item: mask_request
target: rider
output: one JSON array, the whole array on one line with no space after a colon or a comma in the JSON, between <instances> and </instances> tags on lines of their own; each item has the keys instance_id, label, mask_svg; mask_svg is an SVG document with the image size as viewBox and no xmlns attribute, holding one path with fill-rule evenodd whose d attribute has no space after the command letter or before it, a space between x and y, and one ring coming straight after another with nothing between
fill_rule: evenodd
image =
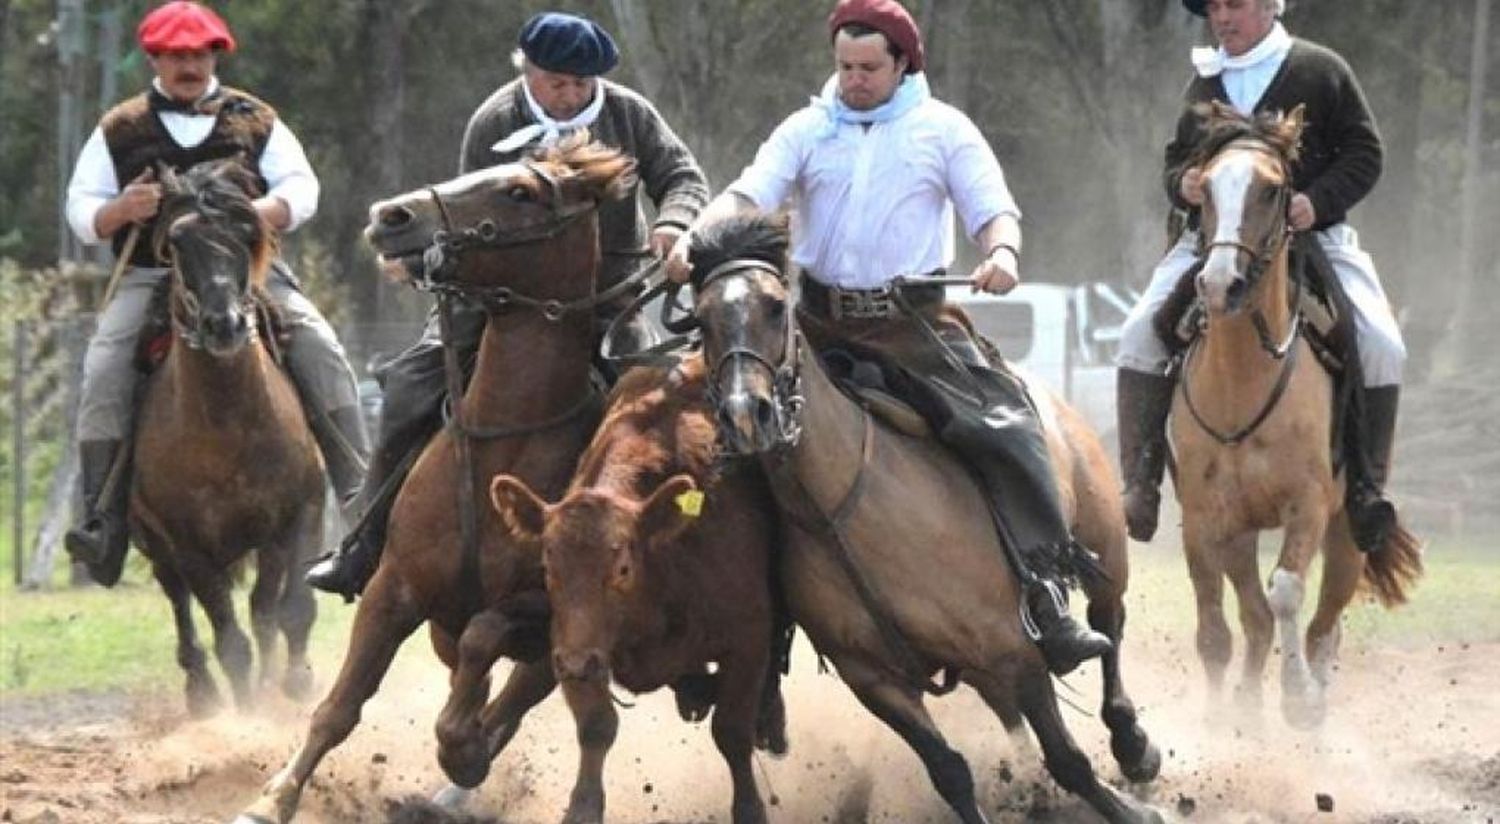
<instances>
[{"instance_id":1,"label":"rider","mask_svg":"<svg viewBox=\"0 0 1500 824\"><path fill-rule=\"evenodd\" d=\"M799 320L820 350L832 343L872 350L877 359L906 368L918 383L969 385L971 375L958 373L899 312L861 310L875 303L890 307L889 285L901 273L938 273L953 262L953 212L955 207L969 236L986 254L971 275L974 288L1002 294L1017 286L1021 237L1018 211L993 152L975 125L960 111L931 97L923 70L925 56L920 31L909 13L894 0L841 0L828 20L837 71L810 105L781 122L737 180L703 211L701 225L745 209L775 210L796 195L793 260L802 271ZM1028 628L1053 670L1061 674L1110 649L1109 639L1078 624L1068 613L1061 579L1075 548L1063 515L1039 423L1011 377L991 368L970 337L955 324L938 321L939 333L966 363L965 367L1012 387L1002 411L1009 425L964 433L964 452L989 452L975 467L995 500L1009 499L1009 505L991 505L1007 549L1024 584ZM690 274L691 231L673 250L667 264L669 276L681 282ZM943 299L941 287L927 286L909 293L934 316ZM997 409L980 409L993 421Z\"/></svg>"},{"instance_id":2,"label":"rider","mask_svg":"<svg viewBox=\"0 0 1500 824\"><path fill-rule=\"evenodd\" d=\"M1351 69L1339 55L1320 45L1290 36L1279 20L1285 0L1183 0L1188 11L1208 18L1219 47L1193 49L1192 62L1196 73L1185 94L1187 106L1166 152L1165 185L1173 205L1189 212L1187 228L1154 271L1149 285L1123 326L1118 364L1118 408L1122 472L1126 479L1125 508L1131 537L1148 542L1155 532L1166 453L1165 426L1176 378L1166 376L1169 355L1151 320L1199 255L1198 210L1204 199L1202 171L1187 164L1201 133L1192 105L1217 100L1246 115L1306 108L1299 160L1293 164L1293 190L1286 220L1296 232L1312 232L1352 305L1358 358L1346 358L1363 376L1363 422L1356 429L1368 466L1354 460L1349 466L1368 478L1351 480L1347 506L1357 543L1368 552L1382 545L1385 531L1394 523L1394 511L1381 490L1389 471L1405 348L1400 331L1369 255L1360 248L1356 231L1344 221L1348 212L1371 191L1381 172L1383 148L1372 114Z\"/></svg>"},{"instance_id":3,"label":"rider","mask_svg":"<svg viewBox=\"0 0 1500 824\"><path fill-rule=\"evenodd\" d=\"M535 148L553 145L564 135L586 127L595 140L635 158L641 186L624 200L601 204L599 214L600 245L603 255L598 285L606 289L633 274L648 256L664 256L708 200L708 186L696 159L652 105L637 92L601 77L615 66L619 57L613 38L595 22L571 14L548 12L535 15L521 28L513 61L522 75L497 89L473 114L464 135L460 158L460 173L516 161ZM390 364L384 377L385 403L363 502L367 512L366 521L308 572L307 579L314 587L351 597L360 592L374 570L383 547L386 521L406 455L421 449L441 424L441 400L445 393L442 346L435 312L420 339ZM471 369L487 316L477 304L459 304L453 329L461 363ZM653 343L652 328L640 316L622 325L611 343L624 352ZM633 300L630 293L600 307L599 329ZM643 188L655 207L655 220L647 222L639 192Z\"/></svg>"},{"instance_id":4,"label":"rider","mask_svg":"<svg viewBox=\"0 0 1500 824\"><path fill-rule=\"evenodd\" d=\"M315 214L320 186L297 138L271 107L248 93L222 85L214 72L220 53L233 53L236 43L224 21L207 7L181 0L161 5L144 16L136 32L155 77L151 89L122 102L107 112L80 152L68 189L66 215L73 230L84 243L110 241L116 255L130 254L111 302L104 308L86 352L77 428L86 518L66 535L66 548L101 585L112 586L120 576L127 548L127 482L106 483L117 458L127 460L140 376L132 361L153 293L170 272L151 242L163 190L153 176L159 162L180 171L200 162L233 158L253 172L263 188L254 208L269 226L281 232L292 231ZM358 489L369 451L354 376L334 331L301 290L293 273L278 255L266 280L291 339L285 357L335 490L342 502Z\"/></svg>"}]
</instances>

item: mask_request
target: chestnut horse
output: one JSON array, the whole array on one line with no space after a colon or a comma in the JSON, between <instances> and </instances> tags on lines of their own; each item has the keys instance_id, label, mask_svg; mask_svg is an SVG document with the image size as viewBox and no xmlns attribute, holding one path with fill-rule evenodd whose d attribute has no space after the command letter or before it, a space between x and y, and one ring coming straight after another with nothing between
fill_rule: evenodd
<instances>
[{"instance_id":1,"label":"chestnut horse","mask_svg":"<svg viewBox=\"0 0 1500 824\"><path fill-rule=\"evenodd\" d=\"M619 723L609 692L611 678L633 693L652 691L703 672L710 661L719 664L712 734L730 769L733 785L732 822L758 824L767 820L764 805L757 791L750 761L762 691L773 701L771 726L783 719L770 658L775 619L771 578L774 547L779 535L775 505L758 466L741 461L719 466L713 412L706 399L703 359L695 355L670 368L637 368L623 378L564 498L548 505L521 479L500 475L492 482L492 502L517 539L537 548L542 557L552 609L551 639L554 669L576 721L582 759L565 823L602 822L604 809L603 764Z\"/></svg>"},{"instance_id":2,"label":"chestnut horse","mask_svg":"<svg viewBox=\"0 0 1500 824\"><path fill-rule=\"evenodd\" d=\"M1240 698L1256 706L1274 627L1279 630L1282 659L1282 711L1289 723L1304 727L1319 724L1326 712L1325 696L1340 640L1339 617L1364 579L1387 608L1402 603L1421 568L1421 543L1398 523L1384 547L1367 555L1356 549L1344 511L1344 476L1334 471L1332 450L1333 382L1299 333L1300 317L1289 305L1287 204L1302 121L1301 107L1286 117L1249 120L1222 106L1211 114L1199 157L1206 182L1201 233L1208 251L1195 285L1206 309L1206 327L1188 351L1169 429L1175 459L1174 484L1183 512L1183 543L1198 608L1197 649L1215 695L1220 689L1233 644L1223 611L1223 578L1227 576L1237 593L1246 645ZM1320 545L1325 555L1318 609L1306 629L1306 648L1297 629L1308 569ZM1260 583L1257 552L1259 530L1284 528L1282 548L1266 591Z\"/></svg>"},{"instance_id":3,"label":"chestnut horse","mask_svg":"<svg viewBox=\"0 0 1500 824\"><path fill-rule=\"evenodd\" d=\"M193 623L191 599L196 597L209 617L215 636L215 652L241 709L252 702L250 642L236 620L232 596L234 568L254 550L258 572L250 597L251 624L259 655L262 684L274 678L273 658L278 631L285 634L289 653L281 688L298 699L311 688L311 671L304 654L317 606L299 571L320 543L325 481L321 459L290 377L272 360L267 341L275 332L265 328L254 304L274 253L272 235L252 206L250 174L236 163L202 164L180 175L162 167L163 201L154 244L171 263L169 309L175 336L162 364L146 383L134 439L134 467L128 513L130 530L172 605L178 639L177 660L186 672L186 704L196 717L212 711L221 701Z\"/></svg>"},{"instance_id":4,"label":"chestnut horse","mask_svg":"<svg viewBox=\"0 0 1500 824\"><path fill-rule=\"evenodd\" d=\"M337 680L312 717L305 742L238 821L290 821L309 777L323 756L354 729L362 706L376 691L401 643L425 621L429 623L434 649L452 671L450 699L438 719L439 760L449 777L462 787L476 787L527 709L550 694L555 684L546 655L545 623L525 620L529 592L546 608L541 569L531 553L518 551L492 507L475 507L467 528L458 503L500 473L512 474L548 495L560 494L599 419L602 401L591 377L595 282L600 257L597 221L598 203L623 196L635 182L634 161L614 150L573 138L533 159L486 169L376 203L366 233L388 269L447 296L460 292L490 309L473 376L451 414L452 422L421 452L395 502L380 563L358 605L346 656ZM495 702L485 709L490 668L502 654L521 660ZM466 448L470 452L467 477L460 471Z\"/></svg>"},{"instance_id":5,"label":"chestnut horse","mask_svg":"<svg viewBox=\"0 0 1500 824\"><path fill-rule=\"evenodd\" d=\"M1021 625L1018 582L996 534L985 497L955 456L937 442L888 429L837 388L802 339L791 308L786 268L786 220L744 214L698 230L692 251L696 305L722 435L731 449L760 453L789 530L781 564L782 582L791 615L863 704L915 749L938 792L964 822L984 822L966 761L947 744L923 704L924 692L940 693L930 682L933 672L946 669L974 687L1012 732L1020 728L1022 714L1038 736L1050 774L1112 822L1157 821L1157 813L1101 783L1063 724L1046 664ZM1161 757L1140 727L1121 681L1119 657L1128 569L1119 484L1097 438L1072 408L1032 385L1066 511L1078 540L1098 552L1107 577L1090 586L1089 621L1116 643L1103 663L1105 718L1115 756L1127 778L1141 782L1156 777Z\"/></svg>"}]
</instances>

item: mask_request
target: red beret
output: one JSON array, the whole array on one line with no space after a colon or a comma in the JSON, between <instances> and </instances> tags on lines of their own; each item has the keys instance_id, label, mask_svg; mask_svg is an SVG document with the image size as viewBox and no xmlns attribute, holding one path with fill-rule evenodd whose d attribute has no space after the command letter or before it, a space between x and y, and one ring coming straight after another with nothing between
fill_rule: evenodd
<instances>
[{"instance_id":1,"label":"red beret","mask_svg":"<svg viewBox=\"0 0 1500 824\"><path fill-rule=\"evenodd\" d=\"M829 18L830 37L836 36L839 28L850 23L862 24L883 34L908 58L908 73L923 71L925 64L925 54L920 31L915 21L903 6L894 0L840 0Z\"/></svg>"},{"instance_id":2,"label":"red beret","mask_svg":"<svg viewBox=\"0 0 1500 824\"><path fill-rule=\"evenodd\" d=\"M143 50L153 54L170 51L191 51L211 49L233 52L237 46L226 23L210 9L197 3L184 0L174 0L154 9L143 18L137 29L138 40Z\"/></svg>"}]
</instances>

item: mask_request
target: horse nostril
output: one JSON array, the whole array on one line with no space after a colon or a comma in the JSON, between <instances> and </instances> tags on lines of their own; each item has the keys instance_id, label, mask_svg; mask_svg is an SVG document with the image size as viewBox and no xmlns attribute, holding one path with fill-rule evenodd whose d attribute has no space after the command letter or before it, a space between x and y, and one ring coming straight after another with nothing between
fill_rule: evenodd
<instances>
[{"instance_id":1,"label":"horse nostril","mask_svg":"<svg viewBox=\"0 0 1500 824\"><path fill-rule=\"evenodd\" d=\"M1245 296L1248 290L1248 285L1246 281L1242 280L1235 280L1229 287L1226 293L1226 300L1230 306L1237 306Z\"/></svg>"},{"instance_id":2,"label":"horse nostril","mask_svg":"<svg viewBox=\"0 0 1500 824\"><path fill-rule=\"evenodd\" d=\"M379 217L380 223L387 228L399 228L408 224L414 220L414 215L410 209L404 206L390 206L383 210Z\"/></svg>"},{"instance_id":3,"label":"horse nostril","mask_svg":"<svg viewBox=\"0 0 1500 824\"><path fill-rule=\"evenodd\" d=\"M769 399L763 398L755 398L755 417L758 427L763 431L771 431L776 423L776 409Z\"/></svg>"}]
</instances>

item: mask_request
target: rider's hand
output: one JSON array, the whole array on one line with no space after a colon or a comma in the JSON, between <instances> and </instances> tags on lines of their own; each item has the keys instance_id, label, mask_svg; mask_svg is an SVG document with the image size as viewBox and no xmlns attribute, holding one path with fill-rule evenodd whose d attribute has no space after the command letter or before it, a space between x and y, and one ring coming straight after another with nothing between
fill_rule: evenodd
<instances>
[{"instance_id":1,"label":"rider's hand","mask_svg":"<svg viewBox=\"0 0 1500 824\"><path fill-rule=\"evenodd\" d=\"M997 248L975 268L971 276L972 288L976 291L982 291L994 294L1007 294L1019 284L1018 272L1019 262L1015 252L1008 247L1002 246Z\"/></svg>"},{"instance_id":2,"label":"rider's hand","mask_svg":"<svg viewBox=\"0 0 1500 824\"><path fill-rule=\"evenodd\" d=\"M155 216L159 208L162 195L162 185L154 181L154 171L149 167L123 188L111 204L122 223L143 223Z\"/></svg>"},{"instance_id":3,"label":"rider's hand","mask_svg":"<svg viewBox=\"0 0 1500 824\"><path fill-rule=\"evenodd\" d=\"M1183 200L1194 207L1201 206L1204 200L1203 186L1204 182L1201 169L1194 167L1186 170L1181 177L1179 185L1179 193Z\"/></svg>"},{"instance_id":4,"label":"rider's hand","mask_svg":"<svg viewBox=\"0 0 1500 824\"><path fill-rule=\"evenodd\" d=\"M691 244L691 232L683 232L675 240L670 250L666 256L664 266L667 277L675 283L686 283L689 279L693 268L689 260L689 251Z\"/></svg>"},{"instance_id":5,"label":"rider's hand","mask_svg":"<svg viewBox=\"0 0 1500 824\"><path fill-rule=\"evenodd\" d=\"M663 225L654 228L650 237L649 246L652 255L658 258L666 258L671 252L679 238L684 234L684 230L672 225Z\"/></svg>"},{"instance_id":6,"label":"rider's hand","mask_svg":"<svg viewBox=\"0 0 1500 824\"><path fill-rule=\"evenodd\" d=\"M1287 216L1290 227L1296 231L1305 231L1311 228L1316 222L1316 211L1310 199L1303 193L1299 193L1293 195L1289 203Z\"/></svg>"}]
</instances>

